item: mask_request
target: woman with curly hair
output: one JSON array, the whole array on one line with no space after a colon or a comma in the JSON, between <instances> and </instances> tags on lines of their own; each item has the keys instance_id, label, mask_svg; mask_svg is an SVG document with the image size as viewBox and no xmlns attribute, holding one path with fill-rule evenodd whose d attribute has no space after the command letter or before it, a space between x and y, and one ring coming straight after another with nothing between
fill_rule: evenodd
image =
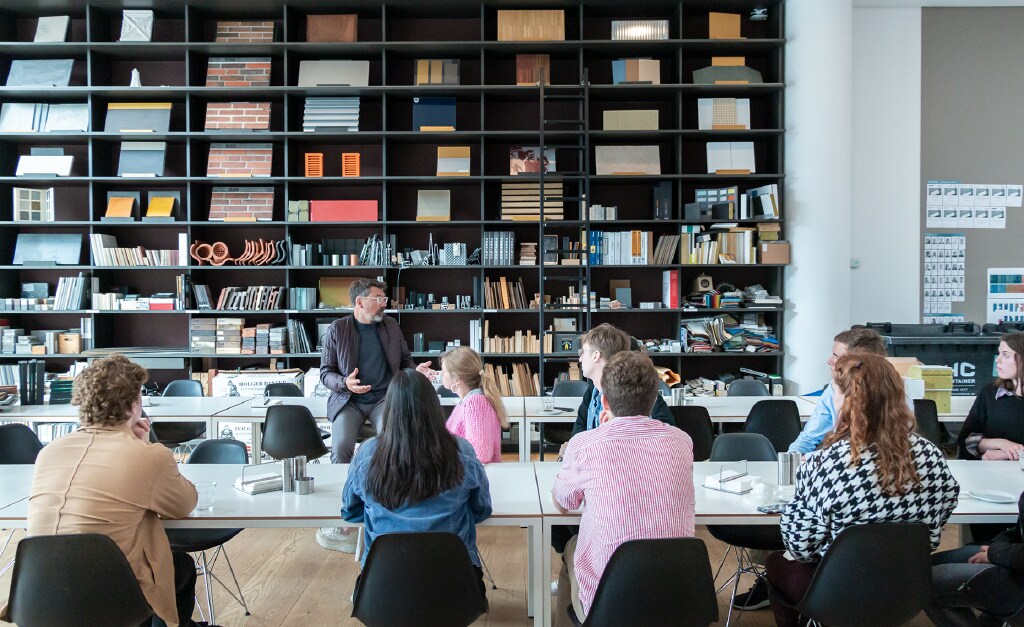
<instances>
[{"instance_id":1,"label":"woman with curly hair","mask_svg":"<svg viewBox=\"0 0 1024 627\"><path fill-rule=\"evenodd\" d=\"M819 561L839 532L854 525L878 522L924 523L930 528L932 550L939 546L941 530L957 503L959 488L948 467L943 453L929 441L913 432L916 419L905 403L902 378L883 356L865 353L849 353L836 360L833 371L833 394L838 417L834 431L825 438L818 450L810 454L799 470L795 496L782 515L781 528L784 542L791 559L781 552L771 554L766 563L772 609L778 626L799 625L799 614L779 601L796 604L805 594Z\"/></svg>"},{"instance_id":2,"label":"woman with curly hair","mask_svg":"<svg viewBox=\"0 0 1024 627\"><path fill-rule=\"evenodd\" d=\"M96 360L75 378L72 403L79 406L79 429L48 444L37 457L28 508L28 536L62 534L97 533L109 536L123 551L138 580L143 593L154 612L153 625L191 626L195 591L195 563L187 553L172 553L160 518L185 518L195 507L198 495L193 484L181 475L171 451L161 445L149 443L149 422L142 417L140 388L148 379L147 370L119 354Z\"/></svg>"}]
</instances>

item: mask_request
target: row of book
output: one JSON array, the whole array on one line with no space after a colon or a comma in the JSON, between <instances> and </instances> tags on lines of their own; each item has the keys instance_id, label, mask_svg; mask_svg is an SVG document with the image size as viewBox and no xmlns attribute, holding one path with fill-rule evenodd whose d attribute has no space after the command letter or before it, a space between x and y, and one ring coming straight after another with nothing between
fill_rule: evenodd
<instances>
[{"instance_id":1,"label":"row of book","mask_svg":"<svg viewBox=\"0 0 1024 627\"><path fill-rule=\"evenodd\" d=\"M492 377L497 384L502 396L537 396L542 388L540 384L538 374L532 372L528 363L512 363L510 370L501 365L486 363L485 368L485 375Z\"/></svg>"},{"instance_id":2,"label":"row of book","mask_svg":"<svg viewBox=\"0 0 1024 627\"><path fill-rule=\"evenodd\" d=\"M700 353L705 352L762 352L779 350L779 341L774 337L772 327L766 323L764 314L741 314L738 319L729 313L717 316L682 321L680 333L684 352Z\"/></svg>"},{"instance_id":3,"label":"row of book","mask_svg":"<svg viewBox=\"0 0 1024 627\"><path fill-rule=\"evenodd\" d=\"M740 227L733 223L711 225L706 229L701 225L685 225L681 227L680 264L757 264L757 252L756 229L752 227Z\"/></svg>"},{"instance_id":4,"label":"row of book","mask_svg":"<svg viewBox=\"0 0 1024 627\"><path fill-rule=\"evenodd\" d=\"M482 265L515 265L515 233L510 231L484 232L481 250L481 261Z\"/></svg>"},{"instance_id":5,"label":"row of book","mask_svg":"<svg viewBox=\"0 0 1024 627\"><path fill-rule=\"evenodd\" d=\"M188 261L188 235L184 233L178 233L178 248L151 250L141 246L131 247L119 247L115 236L95 233L90 235L94 265L101 266L169 266L186 265Z\"/></svg>"},{"instance_id":6,"label":"row of book","mask_svg":"<svg viewBox=\"0 0 1024 627\"><path fill-rule=\"evenodd\" d=\"M513 281L503 276L496 279L484 278L484 301L486 309L525 309L530 306L531 300L527 298L522 277Z\"/></svg>"}]
</instances>

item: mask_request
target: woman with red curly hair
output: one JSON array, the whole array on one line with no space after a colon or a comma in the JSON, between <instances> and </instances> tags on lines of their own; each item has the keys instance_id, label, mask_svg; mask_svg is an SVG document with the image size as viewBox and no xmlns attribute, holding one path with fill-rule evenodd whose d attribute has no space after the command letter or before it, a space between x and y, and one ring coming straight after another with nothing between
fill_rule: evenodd
<instances>
[{"instance_id":1,"label":"woman with red curly hair","mask_svg":"<svg viewBox=\"0 0 1024 627\"><path fill-rule=\"evenodd\" d=\"M800 601L807 589L818 563L835 537L849 526L877 522L901 522L922 523L930 527L932 550L939 546L941 529L958 501L959 487L948 468L943 452L913 431L916 419L905 403L902 378L883 356L865 353L848 353L835 362L833 373L834 402L839 415L834 430L824 440L818 450L810 454L799 470L794 500L784 509L781 521L783 540L791 559L781 552L770 555L766 563L772 607L778 626L799 625L799 614L780 602L779 595L790 605Z\"/></svg>"},{"instance_id":2,"label":"woman with red curly hair","mask_svg":"<svg viewBox=\"0 0 1024 627\"><path fill-rule=\"evenodd\" d=\"M191 618L194 601L195 564L187 553L173 554L159 518L185 518L196 506L197 494L195 486L181 475L170 449L149 442L149 423L142 417L140 390L148 378L147 370L117 353L89 364L75 379L72 403L79 406L80 429L48 444L37 457L28 508L28 532L30 536L85 533L97 533L109 536L124 552L155 615L153 625L195 625Z\"/></svg>"}]
</instances>

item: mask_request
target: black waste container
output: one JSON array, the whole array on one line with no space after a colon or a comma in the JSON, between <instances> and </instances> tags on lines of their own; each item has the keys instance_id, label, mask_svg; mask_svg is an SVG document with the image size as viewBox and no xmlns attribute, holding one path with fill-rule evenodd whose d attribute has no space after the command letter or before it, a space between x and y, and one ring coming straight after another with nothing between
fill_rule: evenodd
<instances>
[{"instance_id":1,"label":"black waste container","mask_svg":"<svg viewBox=\"0 0 1024 627\"><path fill-rule=\"evenodd\" d=\"M872 328L879 332L885 341L890 355L896 357L915 357L924 364L950 366L953 370L953 396L974 396L995 377L994 364L1001 332L985 334L976 323L922 324L902 324L885 322L853 326Z\"/></svg>"}]
</instances>

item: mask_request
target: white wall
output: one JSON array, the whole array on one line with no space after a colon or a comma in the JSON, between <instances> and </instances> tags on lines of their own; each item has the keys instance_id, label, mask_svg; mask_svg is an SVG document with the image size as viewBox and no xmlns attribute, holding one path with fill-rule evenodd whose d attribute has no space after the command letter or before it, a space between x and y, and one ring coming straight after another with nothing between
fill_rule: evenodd
<instances>
[{"instance_id":1,"label":"white wall","mask_svg":"<svg viewBox=\"0 0 1024 627\"><path fill-rule=\"evenodd\" d=\"M850 319L855 323L890 321L912 323L920 321L921 205L921 10L918 6L897 8L853 8L853 128L851 257L860 260L860 268L851 270Z\"/></svg>"},{"instance_id":2,"label":"white wall","mask_svg":"<svg viewBox=\"0 0 1024 627\"><path fill-rule=\"evenodd\" d=\"M786 374L789 392L805 393L823 386L829 376L825 361L835 333L850 324L850 258L852 150L851 143L852 0L790 0L785 3L787 48L785 57L786 99L785 210L787 236L794 242L791 263L785 271L787 306L785 321Z\"/></svg>"}]
</instances>

